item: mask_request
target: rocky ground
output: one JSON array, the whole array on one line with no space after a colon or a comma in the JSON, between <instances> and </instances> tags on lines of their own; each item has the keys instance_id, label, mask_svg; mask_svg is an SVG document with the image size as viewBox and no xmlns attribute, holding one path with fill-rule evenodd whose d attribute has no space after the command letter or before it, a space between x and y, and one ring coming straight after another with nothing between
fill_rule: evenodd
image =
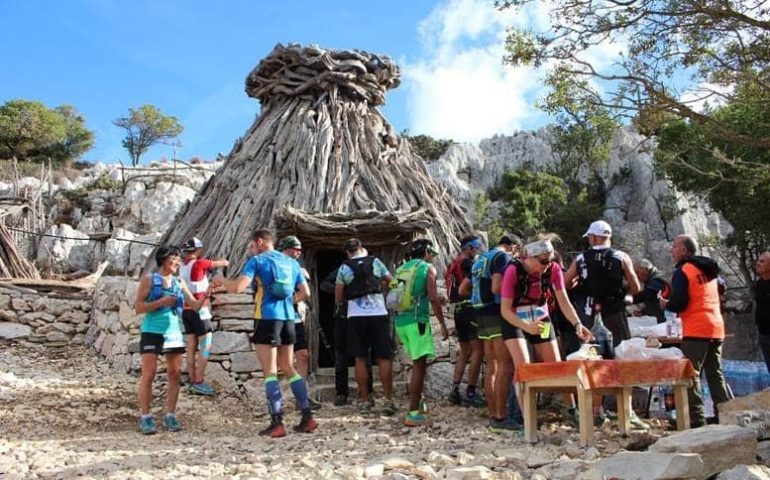
<instances>
[{"instance_id":1,"label":"rocky ground","mask_svg":"<svg viewBox=\"0 0 770 480\"><path fill-rule=\"evenodd\" d=\"M252 408L246 401L232 397L203 398L181 393L178 411L185 430L175 434L163 431L153 436L143 436L137 431L136 377L112 371L82 347L45 348L31 343L0 346L0 478L201 478L434 478L509 478L513 479L598 478L589 472L591 462L624 449L642 449L666 433L658 428L625 439L614 433L612 424L597 434L598 440L596 448L579 448L577 430L559 423L546 423L540 429L541 442L533 446L525 443L519 434L488 434L483 411L452 406L443 401L432 402L430 415L434 420L430 427L406 429L396 417L360 416L354 406L336 407L326 403L318 415L320 426L314 434L292 434L276 440L261 438L256 433L267 421L263 407ZM293 424L298 420L296 412L288 413L288 423ZM153 409L160 416L163 404L156 399ZM163 394L163 385L157 381L156 396Z\"/></svg>"}]
</instances>

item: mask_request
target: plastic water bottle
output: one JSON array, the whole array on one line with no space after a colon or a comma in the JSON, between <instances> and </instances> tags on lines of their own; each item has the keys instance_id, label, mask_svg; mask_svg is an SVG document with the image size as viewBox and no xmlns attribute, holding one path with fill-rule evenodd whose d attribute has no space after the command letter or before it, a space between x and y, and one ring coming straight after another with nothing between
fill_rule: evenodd
<instances>
[{"instance_id":1,"label":"plastic water bottle","mask_svg":"<svg viewBox=\"0 0 770 480\"><path fill-rule=\"evenodd\" d=\"M675 332L675 324L677 316L676 313L666 309L664 311L664 315L666 323L666 335L669 337L673 337L677 336Z\"/></svg>"},{"instance_id":2,"label":"plastic water bottle","mask_svg":"<svg viewBox=\"0 0 770 480\"><path fill-rule=\"evenodd\" d=\"M597 305L594 317L594 322L591 331L595 339L594 342L598 347L600 353L604 359L614 359L615 357L612 333L603 323L600 306Z\"/></svg>"}]
</instances>

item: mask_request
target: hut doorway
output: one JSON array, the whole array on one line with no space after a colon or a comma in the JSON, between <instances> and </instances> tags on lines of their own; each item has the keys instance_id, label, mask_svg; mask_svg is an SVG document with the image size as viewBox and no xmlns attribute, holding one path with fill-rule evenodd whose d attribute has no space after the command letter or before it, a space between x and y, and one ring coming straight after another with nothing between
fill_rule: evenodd
<instances>
[{"instance_id":1,"label":"hut doorway","mask_svg":"<svg viewBox=\"0 0 770 480\"><path fill-rule=\"evenodd\" d=\"M335 306L334 295L319 290L318 297L318 319L319 331L317 332L319 345L317 361L320 368L330 368L335 366L335 337L334 312ZM343 252L339 249L323 249L318 251L316 258L316 270L319 283L339 267L345 259Z\"/></svg>"}]
</instances>

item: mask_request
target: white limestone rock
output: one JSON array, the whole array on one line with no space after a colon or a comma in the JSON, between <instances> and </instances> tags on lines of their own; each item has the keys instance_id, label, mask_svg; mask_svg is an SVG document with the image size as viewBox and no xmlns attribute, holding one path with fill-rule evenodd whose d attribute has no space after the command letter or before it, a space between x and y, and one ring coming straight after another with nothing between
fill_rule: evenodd
<instances>
[{"instance_id":1,"label":"white limestone rock","mask_svg":"<svg viewBox=\"0 0 770 480\"><path fill-rule=\"evenodd\" d=\"M70 272L78 270L92 270L93 244L87 235L74 229L68 224L50 226L45 233L54 237L42 237L37 252L37 263L42 267L64 272Z\"/></svg>"},{"instance_id":2,"label":"white limestone rock","mask_svg":"<svg viewBox=\"0 0 770 480\"><path fill-rule=\"evenodd\" d=\"M760 465L739 465L723 472L716 476L716 480L770 480L770 468Z\"/></svg>"},{"instance_id":3,"label":"white limestone rock","mask_svg":"<svg viewBox=\"0 0 770 480\"><path fill-rule=\"evenodd\" d=\"M704 463L704 478L741 464L751 464L755 461L757 449L757 441L755 432L750 429L732 425L709 425L704 427L677 432L665 438L659 440L648 449L650 453L694 453L700 455Z\"/></svg>"}]
</instances>

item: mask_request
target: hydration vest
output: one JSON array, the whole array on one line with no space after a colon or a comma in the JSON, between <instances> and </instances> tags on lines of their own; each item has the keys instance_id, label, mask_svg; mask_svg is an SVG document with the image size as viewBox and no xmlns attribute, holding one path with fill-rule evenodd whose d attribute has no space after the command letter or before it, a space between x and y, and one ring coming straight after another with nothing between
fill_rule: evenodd
<instances>
[{"instance_id":1,"label":"hydration vest","mask_svg":"<svg viewBox=\"0 0 770 480\"><path fill-rule=\"evenodd\" d=\"M350 300L365 296L369 294L381 292L381 280L374 275L374 266L375 256L367 256L365 257L355 258L349 259L344 262L353 272L353 279L350 284L344 286L344 294L346 299Z\"/></svg>"}]
</instances>

